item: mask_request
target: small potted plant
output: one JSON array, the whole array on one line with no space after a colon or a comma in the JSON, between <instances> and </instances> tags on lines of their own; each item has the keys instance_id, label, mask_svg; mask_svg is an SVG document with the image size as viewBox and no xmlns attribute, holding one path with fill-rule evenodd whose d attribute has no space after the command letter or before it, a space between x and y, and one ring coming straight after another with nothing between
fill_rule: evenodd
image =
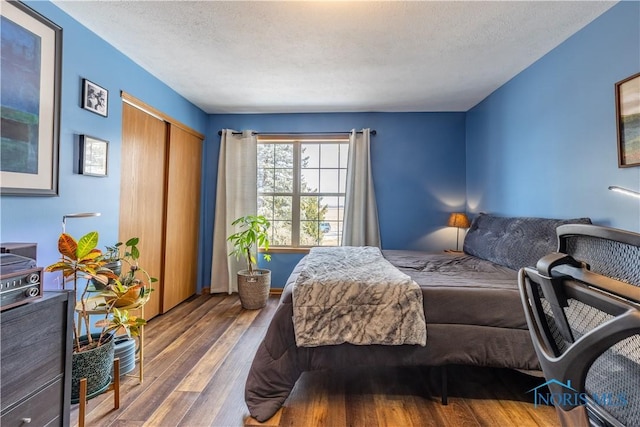
<instances>
[{"instance_id":1,"label":"small potted plant","mask_svg":"<svg viewBox=\"0 0 640 427\"><path fill-rule=\"evenodd\" d=\"M139 242L139 238L135 237L126 241L126 243L118 242L111 246L107 246L100 259L106 263L101 267L110 270L118 276L121 276L123 262L127 262L131 266L133 262L137 261L139 254L139 250L137 246ZM114 280L112 279L107 283L103 283L97 279L92 279L92 282L96 290L105 290L107 285L114 284ZM124 252L121 251L124 244Z\"/></svg>"},{"instance_id":2,"label":"small potted plant","mask_svg":"<svg viewBox=\"0 0 640 427\"><path fill-rule=\"evenodd\" d=\"M228 255L235 256L238 260L245 259L248 269L237 271L238 290L242 306L246 309L258 309L265 306L268 298L271 281L271 270L257 268L257 251L261 246L265 252L269 249L268 229L271 223L262 215L247 215L233 221L232 225L241 229L226 239L233 244L234 250ZM267 261L271 260L270 254L265 253L263 258Z\"/></svg>"},{"instance_id":3,"label":"small potted plant","mask_svg":"<svg viewBox=\"0 0 640 427\"><path fill-rule=\"evenodd\" d=\"M79 383L82 378L87 378L87 395L92 396L98 394L107 388L111 380L110 376L114 353L113 332L122 327L129 335L136 336L146 322L142 319L129 315L128 311L115 309L121 298L129 289L114 272L105 267L106 261L101 250L97 249L98 241L98 232L92 231L76 241L73 237L65 233L60 236L58 242L58 250L61 256L59 261L46 267L47 272L62 272L65 283L72 282L74 290L79 299L76 305L76 315L73 320L72 392L72 401L77 401L79 396ZM108 285L106 290L99 293L107 302L103 305L93 304L89 284L92 279L104 284L112 281L114 285ZM90 315L104 313L104 317L96 325L101 332L91 333ZM149 289L140 294L139 287L140 283L136 283L138 295L148 295ZM86 279L86 285L81 290L80 282ZM80 334L83 327L87 332L84 336ZM141 299L139 305L143 304L147 300ZM119 292L112 291L115 286ZM141 270L136 265L136 271ZM149 277L149 282L154 281Z\"/></svg>"},{"instance_id":4,"label":"small potted plant","mask_svg":"<svg viewBox=\"0 0 640 427\"><path fill-rule=\"evenodd\" d=\"M102 283L95 285L105 278L98 278L92 279L96 288L103 290L102 294L108 302L114 301L114 307L119 308L132 305L143 299L147 300L152 289L146 285L157 281L157 279L150 276L147 271L138 265L138 260L140 256L140 252L138 247L139 241L139 237L134 237L127 240L125 243L119 242L111 246L106 246L106 251L101 260L108 262L103 267L113 271L119 276L118 281L110 280L106 283ZM125 263L127 265L126 272L122 275L122 268ZM118 266L118 271L113 270L110 266ZM120 251L124 244L124 252Z\"/></svg>"},{"instance_id":5,"label":"small potted plant","mask_svg":"<svg viewBox=\"0 0 640 427\"><path fill-rule=\"evenodd\" d=\"M119 242L111 246L106 246L106 250L103 255L103 260L107 263L104 265L118 275L121 273L122 262L121 259L120 248L123 243Z\"/></svg>"}]
</instances>

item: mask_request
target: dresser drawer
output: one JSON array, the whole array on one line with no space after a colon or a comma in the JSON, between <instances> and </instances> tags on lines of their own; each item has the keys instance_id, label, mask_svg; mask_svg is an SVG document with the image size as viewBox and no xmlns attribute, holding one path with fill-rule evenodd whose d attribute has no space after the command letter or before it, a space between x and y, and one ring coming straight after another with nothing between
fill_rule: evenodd
<instances>
[{"instance_id":1,"label":"dresser drawer","mask_svg":"<svg viewBox=\"0 0 640 427\"><path fill-rule=\"evenodd\" d=\"M66 311L66 304L61 304L59 300L47 300L40 303L30 304L6 311L0 316L1 350L1 370L2 380L1 384L2 408L10 406L27 395L37 390L55 378L63 374L65 369L65 347L67 338ZM35 311L30 309L38 307Z\"/></svg>"},{"instance_id":2,"label":"dresser drawer","mask_svg":"<svg viewBox=\"0 0 640 427\"><path fill-rule=\"evenodd\" d=\"M62 421L60 417L63 402L64 386L63 378L59 379L43 389L1 416L0 423L1 427L15 427L48 426L61 425Z\"/></svg>"}]
</instances>

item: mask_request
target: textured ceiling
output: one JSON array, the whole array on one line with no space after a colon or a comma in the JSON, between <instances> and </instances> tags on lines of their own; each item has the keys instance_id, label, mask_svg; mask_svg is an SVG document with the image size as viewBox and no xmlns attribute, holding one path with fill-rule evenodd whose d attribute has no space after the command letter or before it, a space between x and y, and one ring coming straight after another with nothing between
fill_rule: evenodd
<instances>
[{"instance_id":1,"label":"textured ceiling","mask_svg":"<svg viewBox=\"0 0 640 427\"><path fill-rule=\"evenodd\" d=\"M63 1L54 0L55 4L207 113L338 112L369 111L401 112L412 111L466 111L616 3L593 1L527 1L509 2L465 1L447 2L425 1L297 1Z\"/></svg>"}]
</instances>

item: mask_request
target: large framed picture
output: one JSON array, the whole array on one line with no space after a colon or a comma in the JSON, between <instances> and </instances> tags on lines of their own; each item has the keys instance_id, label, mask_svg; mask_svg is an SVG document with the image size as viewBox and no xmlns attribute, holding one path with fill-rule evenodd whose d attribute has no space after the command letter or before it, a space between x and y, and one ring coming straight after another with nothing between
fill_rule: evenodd
<instances>
[{"instance_id":1,"label":"large framed picture","mask_svg":"<svg viewBox=\"0 0 640 427\"><path fill-rule=\"evenodd\" d=\"M58 194L58 163L62 33L59 27L20 2L2 0L0 33L2 46L2 60L0 64L1 117L0 136L0 195L39 196L54 196Z\"/></svg>"},{"instance_id":2,"label":"large framed picture","mask_svg":"<svg viewBox=\"0 0 640 427\"><path fill-rule=\"evenodd\" d=\"M79 168L79 174L106 177L108 171L107 167L108 163L108 141L99 139L85 135L80 135L80 144L79 157L80 161Z\"/></svg>"},{"instance_id":3,"label":"large framed picture","mask_svg":"<svg viewBox=\"0 0 640 427\"><path fill-rule=\"evenodd\" d=\"M640 72L615 84L617 129L618 137L618 147L619 167L623 167L640 166Z\"/></svg>"},{"instance_id":4,"label":"large framed picture","mask_svg":"<svg viewBox=\"0 0 640 427\"><path fill-rule=\"evenodd\" d=\"M108 117L108 91L104 88L86 79L82 79L82 108L105 117Z\"/></svg>"}]
</instances>

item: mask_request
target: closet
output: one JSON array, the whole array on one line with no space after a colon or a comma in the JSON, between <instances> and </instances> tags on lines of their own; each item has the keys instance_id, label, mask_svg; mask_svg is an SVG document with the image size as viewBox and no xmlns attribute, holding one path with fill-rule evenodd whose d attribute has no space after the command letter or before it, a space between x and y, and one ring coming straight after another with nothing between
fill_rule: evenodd
<instances>
[{"instance_id":1,"label":"closet","mask_svg":"<svg viewBox=\"0 0 640 427\"><path fill-rule=\"evenodd\" d=\"M174 120L150 106L122 91L123 110L122 129L120 212L119 217L119 236L121 241L133 237L139 237L141 256L139 262L158 282L154 283L150 301L145 306L145 316L147 320L172 308L195 293L198 257L201 163L203 135Z\"/></svg>"}]
</instances>

